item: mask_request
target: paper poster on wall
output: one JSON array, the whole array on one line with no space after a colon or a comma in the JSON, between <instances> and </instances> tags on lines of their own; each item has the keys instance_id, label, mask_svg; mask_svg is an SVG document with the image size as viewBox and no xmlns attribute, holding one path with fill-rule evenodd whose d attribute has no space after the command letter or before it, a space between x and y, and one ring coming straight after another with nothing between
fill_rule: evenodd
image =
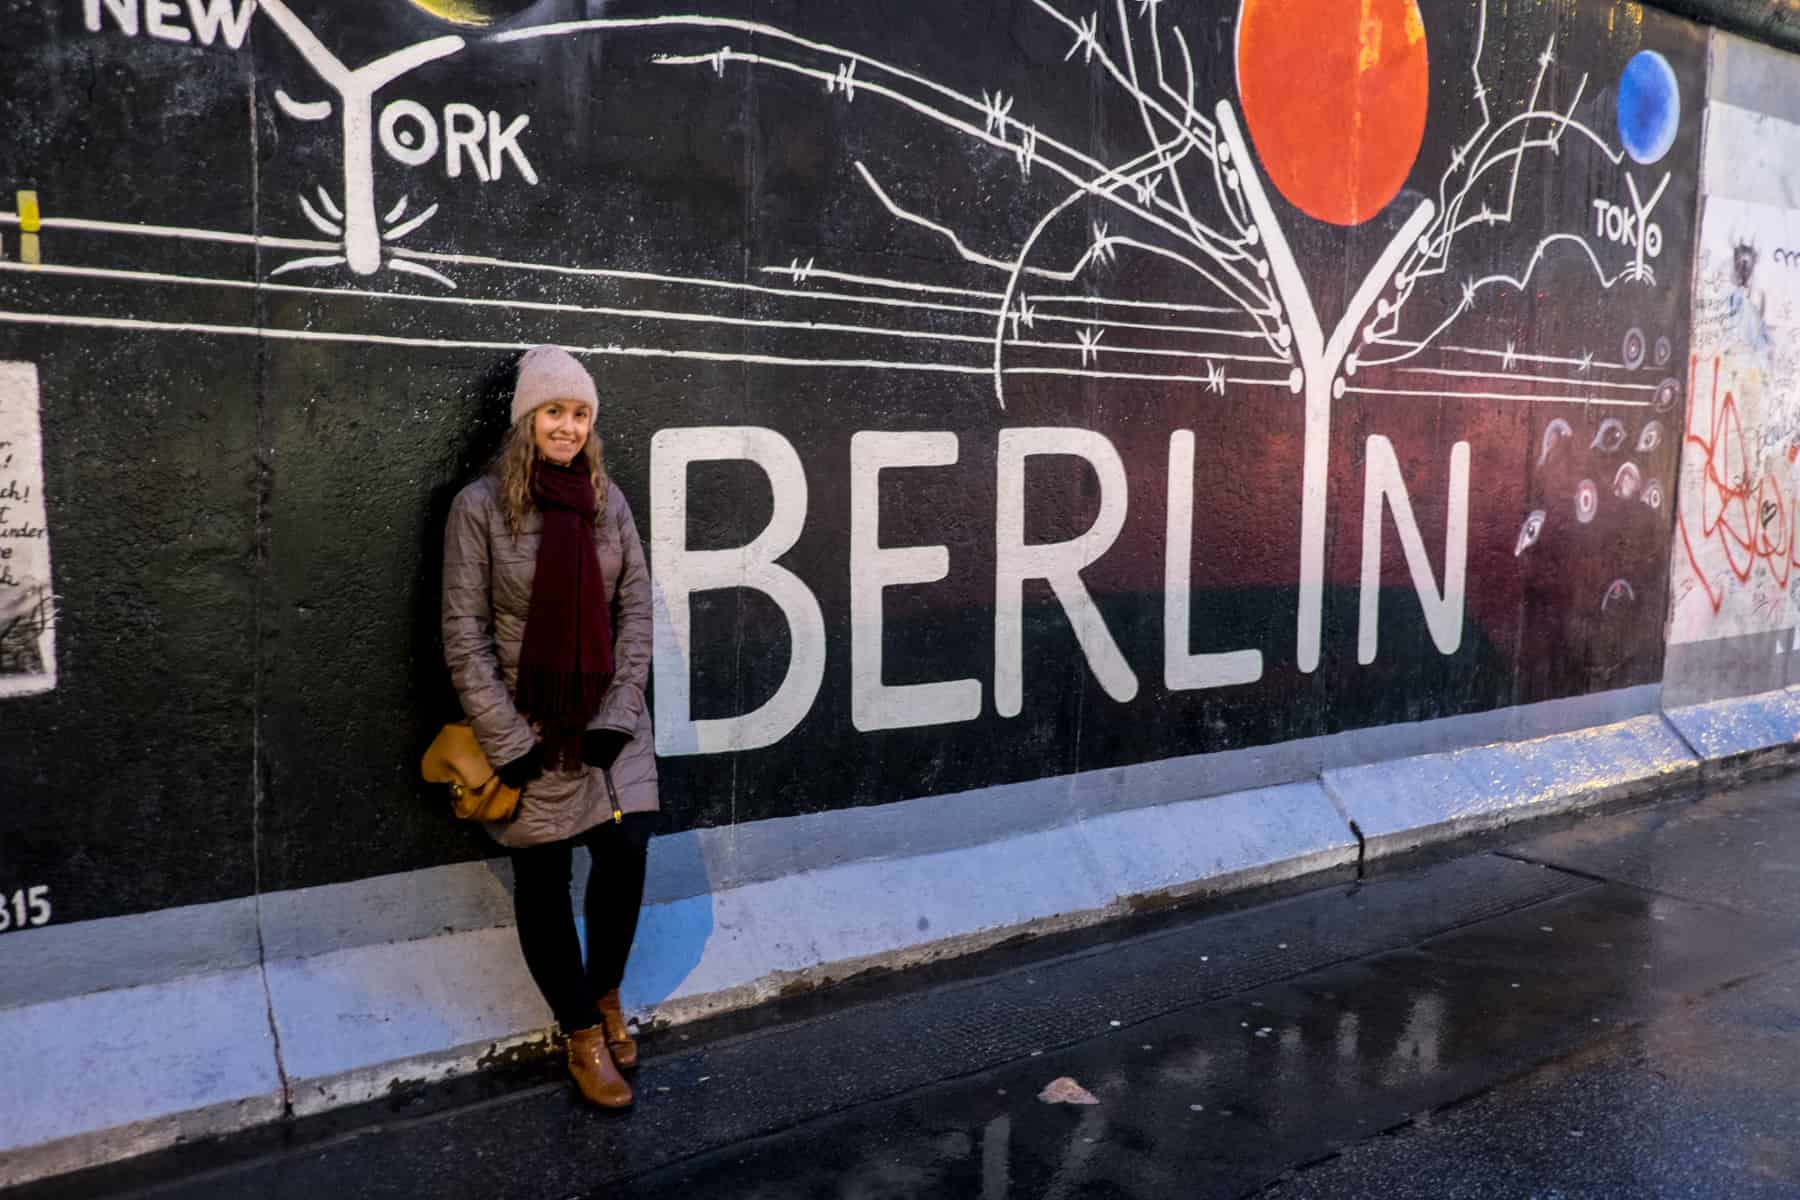
<instances>
[{"instance_id":1,"label":"paper poster on wall","mask_svg":"<svg viewBox=\"0 0 1800 1200\"><path fill-rule=\"evenodd\" d=\"M0 697L29 695L51 690L56 685L52 580L46 512L43 500L38 371L33 363L0 362Z\"/></svg>"},{"instance_id":2,"label":"paper poster on wall","mask_svg":"<svg viewBox=\"0 0 1800 1200\"><path fill-rule=\"evenodd\" d=\"M1672 552L1673 607L1670 640L1679 643L1787 629L1795 625L1796 495L1800 429L1800 212L1709 196L1702 220L1694 296L1692 389L1682 447L1677 533Z\"/></svg>"}]
</instances>

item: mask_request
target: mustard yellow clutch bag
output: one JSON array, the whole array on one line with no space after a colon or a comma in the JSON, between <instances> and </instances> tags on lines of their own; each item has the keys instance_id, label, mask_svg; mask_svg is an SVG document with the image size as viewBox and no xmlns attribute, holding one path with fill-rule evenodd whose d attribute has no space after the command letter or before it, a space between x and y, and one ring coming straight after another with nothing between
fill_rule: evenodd
<instances>
[{"instance_id":1,"label":"mustard yellow clutch bag","mask_svg":"<svg viewBox=\"0 0 1800 1200\"><path fill-rule=\"evenodd\" d=\"M472 729L465 721L446 724L425 752L421 762L421 775L427 782L447 784L450 788L452 813L459 819L489 822L510 820L516 813L520 791L503 783L480 748Z\"/></svg>"}]
</instances>

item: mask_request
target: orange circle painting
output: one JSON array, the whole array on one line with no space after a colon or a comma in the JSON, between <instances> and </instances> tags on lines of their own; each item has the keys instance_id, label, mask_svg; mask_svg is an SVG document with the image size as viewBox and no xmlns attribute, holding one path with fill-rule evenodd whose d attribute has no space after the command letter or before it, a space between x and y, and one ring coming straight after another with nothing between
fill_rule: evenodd
<instances>
[{"instance_id":1,"label":"orange circle painting","mask_svg":"<svg viewBox=\"0 0 1800 1200\"><path fill-rule=\"evenodd\" d=\"M1417 0L1243 0L1238 21L1237 66L1240 100L1252 142L1270 180L1287 200L1314 218L1339 225L1359 225L1383 209L1399 191L1418 154L1426 120L1429 78L1425 32Z\"/></svg>"}]
</instances>

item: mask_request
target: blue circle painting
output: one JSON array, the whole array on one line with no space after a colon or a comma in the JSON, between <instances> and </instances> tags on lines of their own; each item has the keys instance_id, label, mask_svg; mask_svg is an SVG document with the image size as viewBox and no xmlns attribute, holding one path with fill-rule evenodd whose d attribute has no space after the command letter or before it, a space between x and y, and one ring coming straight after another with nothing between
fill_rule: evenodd
<instances>
[{"instance_id":1,"label":"blue circle painting","mask_svg":"<svg viewBox=\"0 0 1800 1200\"><path fill-rule=\"evenodd\" d=\"M1676 77L1668 61L1656 51L1642 50L1630 59L1621 76L1618 93L1617 118L1622 143L1630 157L1638 163L1649 164L1661 159L1669 150L1677 133L1680 115L1680 95Z\"/></svg>"}]
</instances>

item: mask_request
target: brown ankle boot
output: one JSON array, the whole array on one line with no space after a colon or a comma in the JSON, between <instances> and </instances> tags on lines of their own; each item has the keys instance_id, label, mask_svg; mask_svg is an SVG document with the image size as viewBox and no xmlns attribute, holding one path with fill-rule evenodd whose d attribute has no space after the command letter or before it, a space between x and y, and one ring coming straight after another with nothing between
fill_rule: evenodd
<instances>
[{"instance_id":1,"label":"brown ankle boot","mask_svg":"<svg viewBox=\"0 0 1800 1200\"><path fill-rule=\"evenodd\" d=\"M569 1033L567 1041L567 1059L570 1073L584 1097L593 1104L610 1109L622 1109L630 1106L634 1099L632 1090L619 1073L606 1044L606 1030L601 1024Z\"/></svg>"},{"instance_id":2,"label":"brown ankle boot","mask_svg":"<svg viewBox=\"0 0 1800 1200\"><path fill-rule=\"evenodd\" d=\"M606 1043L614 1061L621 1071L632 1071L637 1066L637 1044L631 1036L621 1008L619 989L613 989L598 999L598 1007L606 1034Z\"/></svg>"}]
</instances>

